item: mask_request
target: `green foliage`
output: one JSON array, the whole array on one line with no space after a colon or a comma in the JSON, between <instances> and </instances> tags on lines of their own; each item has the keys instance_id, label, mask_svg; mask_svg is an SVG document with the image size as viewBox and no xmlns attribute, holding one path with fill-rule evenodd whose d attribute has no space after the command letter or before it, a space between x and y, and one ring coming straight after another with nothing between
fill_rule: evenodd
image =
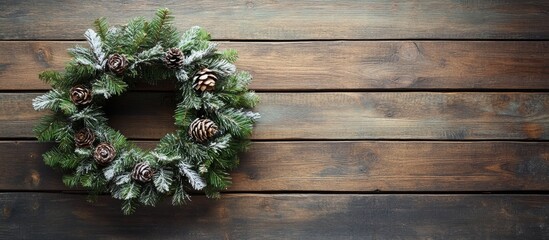
<instances>
[{"instance_id":1,"label":"green foliage","mask_svg":"<svg viewBox=\"0 0 549 240\"><path fill-rule=\"evenodd\" d=\"M221 52L221 57L230 63L235 63L237 61L238 57L238 52L234 49L227 49Z\"/></svg>"},{"instance_id":2,"label":"green foliage","mask_svg":"<svg viewBox=\"0 0 549 240\"><path fill-rule=\"evenodd\" d=\"M40 79L46 83L50 84L54 88L61 88L64 86L63 83L65 80L64 76L62 73L52 70L47 70L39 74L39 79Z\"/></svg>"},{"instance_id":3,"label":"green foliage","mask_svg":"<svg viewBox=\"0 0 549 240\"><path fill-rule=\"evenodd\" d=\"M101 40L102 41L106 41L106 39L108 32L109 27L108 26L107 20L103 17L101 17L94 21L94 25L98 35L100 36Z\"/></svg>"},{"instance_id":4,"label":"green foliage","mask_svg":"<svg viewBox=\"0 0 549 240\"><path fill-rule=\"evenodd\" d=\"M61 168L66 169L66 168L71 166L75 163L77 158L76 156L69 153L64 152L57 148L53 148L53 149L43 154L43 158L46 165L53 167Z\"/></svg>"},{"instance_id":5,"label":"green foliage","mask_svg":"<svg viewBox=\"0 0 549 240\"><path fill-rule=\"evenodd\" d=\"M175 205L182 205L186 203L190 198L190 197L187 193L184 188L184 185L182 181L178 179L176 182L177 183L172 197L172 204Z\"/></svg>"},{"instance_id":6,"label":"green foliage","mask_svg":"<svg viewBox=\"0 0 549 240\"><path fill-rule=\"evenodd\" d=\"M147 206L154 206L159 202L160 198L160 196L153 185L151 184L146 184L143 188L143 189L139 197L139 202Z\"/></svg>"},{"instance_id":7,"label":"green foliage","mask_svg":"<svg viewBox=\"0 0 549 240\"><path fill-rule=\"evenodd\" d=\"M179 48L182 50L187 51L196 50L200 48L202 49L206 46L208 46L208 41L211 39L210 34L201 28L197 26L195 26L184 32L177 46Z\"/></svg>"},{"instance_id":8,"label":"green foliage","mask_svg":"<svg viewBox=\"0 0 549 240\"><path fill-rule=\"evenodd\" d=\"M66 64L64 72L48 70L39 75L40 79L52 86L52 90L34 99L33 106L36 110L52 110L45 115L33 130L39 141L56 142L57 146L42 155L47 165L64 171L63 182L70 187L82 186L88 189L92 197L107 192L114 198L122 200L122 212L129 215L140 205L154 206L165 197L171 196L172 205L185 204L190 198L187 191L204 191L208 197L219 197L221 192L231 184L229 172L239 164L238 153L246 149L249 144L247 137L251 134L254 123L259 115L248 110L256 105L259 99L255 93L247 89L252 79L249 73L236 71L234 63L239 56L234 49L219 51L217 44L210 42L211 35L199 27L194 27L180 34L172 24L173 18L167 9L159 9L151 21L141 18L135 18L125 25L111 27L103 17L94 22L95 30L88 29L84 34L89 47L76 46L68 50L72 59ZM163 81L176 81L178 102L174 115L177 131L166 135L152 151L142 150L129 141L119 132L109 127L102 106L113 96L122 95L138 82L153 84ZM190 123L198 117L212 119L220 129L219 134L208 141L201 143L195 141L187 134ZM216 89L211 92L200 92L193 89L192 76L205 67L210 69L217 75ZM98 143L110 143L117 152L114 158L107 166L99 165L94 159L94 150ZM75 105L70 99L70 89L77 85L91 89L93 100L87 105ZM122 55L128 60L128 66L122 74L116 75L109 71L106 63L109 56L116 53ZM179 48L185 56L181 67L173 69L164 65L165 52L171 48ZM141 182L131 176L137 163L146 163L154 170L151 182ZM90 128L95 140L90 147L75 147L75 133L83 128Z\"/></svg>"},{"instance_id":9,"label":"green foliage","mask_svg":"<svg viewBox=\"0 0 549 240\"><path fill-rule=\"evenodd\" d=\"M68 115L74 114L77 110L76 106L71 102L68 95L62 91L54 89L42 95L37 97L32 101L33 108L38 111L47 109L55 111L60 111L65 114Z\"/></svg>"},{"instance_id":10,"label":"green foliage","mask_svg":"<svg viewBox=\"0 0 549 240\"><path fill-rule=\"evenodd\" d=\"M38 140L42 142L55 141L59 141L62 137L63 134L60 134L60 132L66 129L65 126L70 126L64 117L60 114L51 114L49 115L45 115L40 121L34 128L33 131L37 137Z\"/></svg>"},{"instance_id":11,"label":"green foliage","mask_svg":"<svg viewBox=\"0 0 549 240\"><path fill-rule=\"evenodd\" d=\"M158 192L162 193L166 193L168 192L173 181L173 171L167 168L159 168L153 178L153 182L155 187Z\"/></svg>"},{"instance_id":12,"label":"green foliage","mask_svg":"<svg viewBox=\"0 0 549 240\"><path fill-rule=\"evenodd\" d=\"M86 65L78 63L74 58L65 66L64 79L63 85L61 89L69 90L73 85L88 83L93 80L96 76L97 70L94 65Z\"/></svg>"},{"instance_id":13,"label":"green foliage","mask_svg":"<svg viewBox=\"0 0 549 240\"><path fill-rule=\"evenodd\" d=\"M147 35L151 36L149 44L155 45L157 43L161 43L163 47L167 48L171 46L175 46L178 42L180 38L180 35L175 27L171 24L174 18L170 15L170 11L165 8L163 9L159 9L156 13L156 15L146 28Z\"/></svg>"},{"instance_id":14,"label":"green foliage","mask_svg":"<svg viewBox=\"0 0 549 240\"><path fill-rule=\"evenodd\" d=\"M253 127L254 120L252 116L248 116L245 112L231 108L227 108L217 112L217 115L213 118L216 123L218 123L219 128L223 131L226 131L232 135L238 137L246 137L250 135L252 131Z\"/></svg>"},{"instance_id":15,"label":"green foliage","mask_svg":"<svg viewBox=\"0 0 549 240\"><path fill-rule=\"evenodd\" d=\"M104 113L102 112L100 107L94 106L89 106L73 114L69 117L73 122L80 121L82 121L85 125L86 126L90 128L95 128L99 126L104 125L107 119L104 117Z\"/></svg>"},{"instance_id":16,"label":"green foliage","mask_svg":"<svg viewBox=\"0 0 549 240\"><path fill-rule=\"evenodd\" d=\"M122 210L123 214L128 215L133 214L131 213L135 212L136 208L138 204L137 200L135 199L131 199L123 201L122 208Z\"/></svg>"},{"instance_id":17,"label":"green foliage","mask_svg":"<svg viewBox=\"0 0 549 240\"><path fill-rule=\"evenodd\" d=\"M121 79L121 78L106 74L99 79L93 82L92 88L93 90L93 94L101 95L104 97L103 98L107 99L114 95L119 95L126 91L128 84Z\"/></svg>"}]
</instances>

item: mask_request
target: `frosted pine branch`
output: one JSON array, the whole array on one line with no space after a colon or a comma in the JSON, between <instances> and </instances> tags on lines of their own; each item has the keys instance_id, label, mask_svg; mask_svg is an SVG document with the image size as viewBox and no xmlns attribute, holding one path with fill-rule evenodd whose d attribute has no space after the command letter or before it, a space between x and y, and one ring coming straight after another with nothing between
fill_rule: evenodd
<instances>
[{"instance_id":1,"label":"frosted pine branch","mask_svg":"<svg viewBox=\"0 0 549 240\"><path fill-rule=\"evenodd\" d=\"M212 55L216 52L217 48L217 44L213 43L208 43L208 45L205 49L201 50L193 50L189 56L185 58L184 63L184 65L189 65L194 63L204 58Z\"/></svg>"},{"instance_id":2,"label":"frosted pine branch","mask_svg":"<svg viewBox=\"0 0 549 240\"><path fill-rule=\"evenodd\" d=\"M202 179L198 173L191 169L191 165L185 162L181 161L178 165L181 174L186 176L193 189L198 190L199 190L203 189L206 185L206 184L203 179Z\"/></svg>"},{"instance_id":3,"label":"frosted pine branch","mask_svg":"<svg viewBox=\"0 0 549 240\"><path fill-rule=\"evenodd\" d=\"M101 70L105 62L105 54L102 47L102 42L100 36L92 29L88 29L85 33L84 35L86 38L95 57L96 63L96 68Z\"/></svg>"},{"instance_id":4,"label":"frosted pine branch","mask_svg":"<svg viewBox=\"0 0 549 240\"><path fill-rule=\"evenodd\" d=\"M173 172L170 170L161 168L156 171L153 177L153 182L158 192L163 193L164 193L168 192L173 180Z\"/></svg>"}]
</instances>

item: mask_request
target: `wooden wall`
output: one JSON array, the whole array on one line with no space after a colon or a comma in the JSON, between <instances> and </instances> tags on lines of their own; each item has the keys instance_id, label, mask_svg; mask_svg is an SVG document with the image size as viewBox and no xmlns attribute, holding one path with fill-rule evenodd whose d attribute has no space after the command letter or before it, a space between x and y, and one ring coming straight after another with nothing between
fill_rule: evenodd
<instances>
[{"instance_id":1,"label":"wooden wall","mask_svg":"<svg viewBox=\"0 0 549 240\"><path fill-rule=\"evenodd\" d=\"M0 4L0 191L0 239L7 239L332 239L549 239L549 2L541 0L525 1L462 1L456 0L360 1L266 0L234 1L106 1L2 0ZM250 71L256 77L252 86L263 99L256 109L264 116L257 125L251 150L243 156L240 167L233 173L234 185L224 193L221 200L206 199L199 193L195 194L190 205L179 208L166 203L156 208L142 208L133 216L121 216L118 202L105 195L95 204L87 204L85 191L63 187L60 174L44 165L40 156L52 145L35 141L31 129L43 113L32 111L31 100L49 88L38 80L37 74L46 69L61 69L68 58L64 50L76 44L83 44L83 33L96 17L105 16L113 23L121 24L136 16L152 17L158 7L170 7L176 18L176 25L182 30L194 25L204 26L224 48L234 48L240 52L239 69ZM174 93L169 85L137 89L114 102L109 115L112 125L145 147L154 146L156 139L173 130Z\"/></svg>"}]
</instances>

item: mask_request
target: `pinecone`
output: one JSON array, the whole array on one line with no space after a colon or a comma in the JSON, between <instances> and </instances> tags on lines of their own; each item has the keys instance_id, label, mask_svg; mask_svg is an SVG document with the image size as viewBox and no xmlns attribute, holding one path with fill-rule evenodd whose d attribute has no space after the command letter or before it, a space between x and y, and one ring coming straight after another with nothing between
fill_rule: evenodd
<instances>
[{"instance_id":1,"label":"pinecone","mask_svg":"<svg viewBox=\"0 0 549 240\"><path fill-rule=\"evenodd\" d=\"M128 66L128 62L125 56L117 53L116 53L109 56L107 62L107 66L109 70L117 75L120 75L124 73Z\"/></svg>"},{"instance_id":2,"label":"pinecone","mask_svg":"<svg viewBox=\"0 0 549 240\"><path fill-rule=\"evenodd\" d=\"M151 180L152 180L153 174L154 173L152 169L149 165L149 164L145 162L142 162L135 165L132 172L132 178L135 180L143 182L147 182Z\"/></svg>"},{"instance_id":3,"label":"pinecone","mask_svg":"<svg viewBox=\"0 0 549 240\"><path fill-rule=\"evenodd\" d=\"M76 147L84 148L86 147L90 147L93 143L95 140L95 136L91 129L87 128L83 128L76 132L74 136L74 139Z\"/></svg>"},{"instance_id":4,"label":"pinecone","mask_svg":"<svg viewBox=\"0 0 549 240\"><path fill-rule=\"evenodd\" d=\"M216 124L212 121L209 119L205 119L197 118L191 123L189 128L188 133L195 141L199 142L203 142L211 138L218 132L218 128Z\"/></svg>"},{"instance_id":5,"label":"pinecone","mask_svg":"<svg viewBox=\"0 0 549 240\"><path fill-rule=\"evenodd\" d=\"M201 92L208 91L213 91L215 88L215 84L218 79L217 77L212 70L207 69L209 68L204 68L194 76L193 81L194 82L193 87L196 90L203 91Z\"/></svg>"},{"instance_id":6,"label":"pinecone","mask_svg":"<svg viewBox=\"0 0 549 240\"><path fill-rule=\"evenodd\" d=\"M87 88L82 85L78 85L76 86L71 88L70 91L70 98L72 102L76 105L84 105L89 104L92 100L92 95L91 90Z\"/></svg>"},{"instance_id":7,"label":"pinecone","mask_svg":"<svg viewBox=\"0 0 549 240\"><path fill-rule=\"evenodd\" d=\"M163 60L165 65L169 68L174 69L180 68L183 64L185 58L183 53L180 49L176 48L170 48L165 54L165 56Z\"/></svg>"},{"instance_id":8,"label":"pinecone","mask_svg":"<svg viewBox=\"0 0 549 240\"><path fill-rule=\"evenodd\" d=\"M114 160L114 159L116 155L116 151L113 146L109 143L102 142L95 149L93 156L95 160L98 164L103 166L107 165Z\"/></svg>"}]
</instances>

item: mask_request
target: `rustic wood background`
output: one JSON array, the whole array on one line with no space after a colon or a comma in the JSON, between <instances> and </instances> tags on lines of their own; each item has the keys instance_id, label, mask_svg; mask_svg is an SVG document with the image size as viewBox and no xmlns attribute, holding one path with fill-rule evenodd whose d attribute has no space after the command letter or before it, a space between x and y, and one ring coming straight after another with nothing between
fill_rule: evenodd
<instances>
[{"instance_id":1,"label":"rustic wood background","mask_svg":"<svg viewBox=\"0 0 549 240\"><path fill-rule=\"evenodd\" d=\"M1 0L0 6L0 239L7 239L312 239L549 239L549 2L543 0L523 1L453 1L449 0L363 1L262 0L238 1L107 1ZM182 30L194 25L204 26L224 48L235 48L240 52L239 69L250 71L256 78L252 86L263 99L257 109L263 115L253 136L253 145L234 174L234 186L228 189L221 200L212 200L195 193L190 205L178 209L167 203L157 208L141 208L134 216L121 216L119 203L106 195L94 204L87 204L85 191L63 187L60 174L44 165L40 155L52 145L35 142L31 130L42 114L32 110L31 99L49 89L36 75L47 68L60 69L68 58L65 49L76 44L83 44L83 33L96 17L105 16L114 24L121 24L136 16L152 17L158 7L168 7L175 13L177 26ZM112 125L145 147L154 146L156 139L173 130L173 92L169 85L138 89L115 101L109 111Z\"/></svg>"}]
</instances>

